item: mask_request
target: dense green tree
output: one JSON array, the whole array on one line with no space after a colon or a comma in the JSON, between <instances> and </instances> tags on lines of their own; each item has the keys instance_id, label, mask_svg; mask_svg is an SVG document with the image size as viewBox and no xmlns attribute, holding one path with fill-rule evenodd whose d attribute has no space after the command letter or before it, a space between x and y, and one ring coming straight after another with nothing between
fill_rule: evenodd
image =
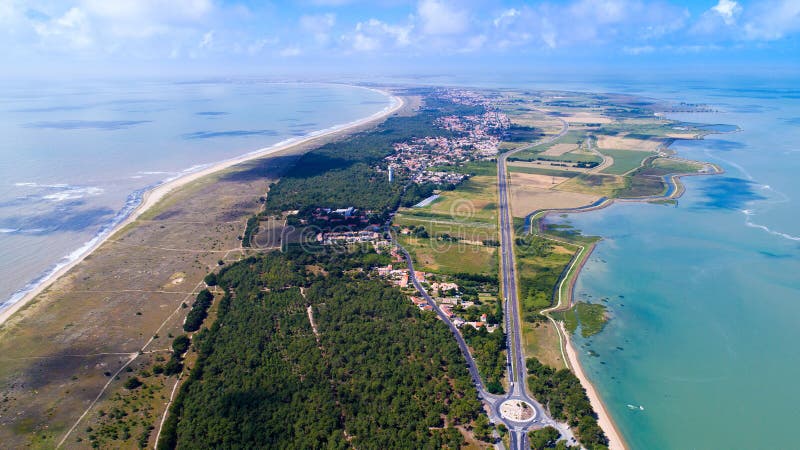
<instances>
[{"instance_id":1,"label":"dense green tree","mask_svg":"<svg viewBox=\"0 0 800 450\"><path fill-rule=\"evenodd\" d=\"M193 305L187 316L183 326L184 330L189 332L198 330L207 316L207 311L213 301L213 294L206 289L199 292Z\"/></svg>"},{"instance_id":2,"label":"dense green tree","mask_svg":"<svg viewBox=\"0 0 800 450\"><path fill-rule=\"evenodd\" d=\"M554 448L556 447L556 443L560 437L560 433L554 427L549 426L529 432L529 438L531 449L538 450L542 450Z\"/></svg>"},{"instance_id":3,"label":"dense green tree","mask_svg":"<svg viewBox=\"0 0 800 450\"><path fill-rule=\"evenodd\" d=\"M492 442L492 428L489 422L488 417L484 414L480 414L473 424L473 430L475 437L483 441L488 442Z\"/></svg>"},{"instance_id":4,"label":"dense green tree","mask_svg":"<svg viewBox=\"0 0 800 450\"><path fill-rule=\"evenodd\" d=\"M478 418L482 409L461 354L447 327L432 314L420 312L395 288L345 268L363 266L367 260L375 261L374 252L359 248L343 253L323 250L314 254L290 248L285 252L250 258L222 269L218 282L227 292L220 302L218 321L192 339L200 357L173 405L158 447L163 448L378 448L459 448L463 439L457 431L444 425L469 424ZM306 308L311 306L318 334L311 329ZM305 268L312 266L325 268L326 277Z\"/></svg>"},{"instance_id":5,"label":"dense green tree","mask_svg":"<svg viewBox=\"0 0 800 450\"><path fill-rule=\"evenodd\" d=\"M204 277L204 281L207 286L216 286L217 284L217 275L213 272L208 274Z\"/></svg>"},{"instance_id":6,"label":"dense green tree","mask_svg":"<svg viewBox=\"0 0 800 450\"><path fill-rule=\"evenodd\" d=\"M472 354L476 361L480 372L486 383L487 389L490 393L501 394L505 392L502 385L501 381L505 373L506 363L506 358L503 352L506 347L506 340L504 332L501 328L497 328L490 334L484 326L478 330L468 326L464 326L461 330L463 336L472 350Z\"/></svg>"},{"instance_id":7,"label":"dense green tree","mask_svg":"<svg viewBox=\"0 0 800 450\"><path fill-rule=\"evenodd\" d=\"M173 353L178 356L183 355L187 351L189 347L191 342L187 335L178 335L173 341L172 345Z\"/></svg>"},{"instance_id":8,"label":"dense green tree","mask_svg":"<svg viewBox=\"0 0 800 450\"><path fill-rule=\"evenodd\" d=\"M163 371L165 375L169 376L177 374L181 372L183 368L183 365L180 360L177 356L173 355L164 366Z\"/></svg>"},{"instance_id":9,"label":"dense green tree","mask_svg":"<svg viewBox=\"0 0 800 450\"><path fill-rule=\"evenodd\" d=\"M609 441L597 423L597 417L579 380L569 369L562 369L558 370L544 365L535 358L529 358L526 363L529 375L528 382L529 388L536 398L543 402L554 418L567 422L572 427L578 440L588 448L592 450L604 450Z\"/></svg>"},{"instance_id":10,"label":"dense green tree","mask_svg":"<svg viewBox=\"0 0 800 450\"><path fill-rule=\"evenodd\" d=\"M127 389L131 390L136 389L144 384L140 381L138 377L133 376L129 378L125 381L123 385L125 389Z\"/></svg>"},{"instance_id":11,"label":"dense green tree","mask_svg":"<svg viewBox=\"0 0 800 450\"><path fill-rule=\"evenodd\" d=\"M327 144L303 155L295 166L276 183L271 185L265 208L270 213L297 209L307 218L310 211L317 207L342 208L352 206L361 209L386 213L400 206L409 206L432 194L434 189L442 187L429 184L418 185L405 180L398 174L394 183L389 183L387 176L376 171L374 167L384 165L384 158L394 152L394 144L428 136L439 136L452 137L459 134L436 126L436 120L443 116L455 114L481 114L485 109L481 106L468 106L456 104L428 92L426 96L426 107L412 115L391 117L374 130L356 135L350 138ZM247 242L246 235L243 244Z\"/></svg>"}]
</instances>

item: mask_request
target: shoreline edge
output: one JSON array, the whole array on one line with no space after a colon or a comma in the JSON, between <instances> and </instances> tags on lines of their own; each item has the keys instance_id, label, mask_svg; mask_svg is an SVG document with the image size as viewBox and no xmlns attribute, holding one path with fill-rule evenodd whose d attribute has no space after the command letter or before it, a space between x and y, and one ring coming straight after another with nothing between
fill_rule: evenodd
<instances>
[{"instance_id":1,"label":"shoreline edge","mask_svg":"<svg viewBox=\"0 0 800 450\"><path fill-rule=\"evenodd\" d=\"M87 246L81 254L51 273L43 277L37 285L26 292L17 300L0 312L0 328L16 313L24 307L99 248L118 232L136 221L141 215L154 206L173 191L202 178L230 168L234 166L303 145L320 138L331 137L386 118L400 110L406 104L401 96L393 94L385 90L363 86L351 85L351 87L370 90L388 97L390 104L383 109L367 117L312 132L301 138L290 138L272 145L249 152L236 157L213 163L196 171L185 173L175 178L166 180L146 189L143 193L140 202L125 218L101 235L94 237L97 241L91 245Z\"/></svg>"}]
</instances>

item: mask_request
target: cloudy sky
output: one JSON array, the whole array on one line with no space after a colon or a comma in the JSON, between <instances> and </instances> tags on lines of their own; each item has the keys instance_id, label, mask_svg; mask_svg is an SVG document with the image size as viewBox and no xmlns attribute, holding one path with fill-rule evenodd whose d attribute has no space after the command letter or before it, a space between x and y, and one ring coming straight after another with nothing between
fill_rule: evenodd
<instances>
[{"instance_id":1,"label":"cloudy sky","mask_svg":"<svg viewBox=\"0 0 800 450\"><path fill-rule=\"evenodd\" d=\"M629 70L676 67L698 70L714 66L735 70L796 70L800 65L800 0L564 0L560 1L478 0L308 0L286 1L219 0L0 0L0 61L6 75L78 74L109 75L231 74L401 72L408 73L466 70L507 70L549 67L578 67Z\"/></svg>"}]
</instances>

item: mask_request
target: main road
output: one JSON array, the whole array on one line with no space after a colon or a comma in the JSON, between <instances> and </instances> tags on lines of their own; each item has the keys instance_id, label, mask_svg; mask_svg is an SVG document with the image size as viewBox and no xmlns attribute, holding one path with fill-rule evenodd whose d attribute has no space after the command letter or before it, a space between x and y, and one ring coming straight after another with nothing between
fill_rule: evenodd
<instances>
[{"instance_id":1,"label":"main road","mask_svg":"<svg viewBox=\"0 0 800 450\"><path fill-rule=\"evenodd\" d=\"M513 222L510 209L507 169L507 160L509 156L537 145L549 143L561 138L568 130L568 123L560 119L562 124L562 129L558 134L524 147L502 154L497 160L501 244L500 248L501 256L502 289L504 301L504 316L507 339L507 370L509 385L509 392L503 396L492 394L487 391L479 373L477 365L461 333L451 320L439 307L419 282L416 277L411 256L396 240L389 226L391 219L387 224L392 241L403 254L409 271L409 278L418 292L448 326L456 339L459 347L467 362L467 368L481 399L490 411L489 417L494 422L503 422L510 432L510 447L515 450L530 449L526 433L531 429L548 425L556 427L566 439L571 439L572 435L568 427L558 423L550 417L540 403L530 396L526 385L527 373L522 343L514 247ZM501 413L501 405L522 402L533 409L533 415L525 421L515 421Z\"/></svg>"},{"instance_id":2,"label":"main road","mask_svg":"<svg viewBox=\"0 0 800 450\"><path fill-rule=\"evenodd\" d=\"M527 371L522 342L521 318L520 316L515 258L513 221L510 206L510 196L508 180L507 160L512 155L537 145L551 143L565 135L569 128L568 123L560 118L563 127L558 134L530 145L500 155L497 162L500 224L501 244L501 259L502 289L504 301L504 315L508 344L508 372L510 390L508 398L514 400L521 400L533 406L537 413L536 417L542 417L541 423L555 424L553 420L545 415L545 409L529 395L526 383L527 379ZM516 449L527 449L527 431L534 426L537 422L529 422L509 427L511 434L511 448ZM561 430L563 435L569 430Z\"/></svg>"}]
</instances>

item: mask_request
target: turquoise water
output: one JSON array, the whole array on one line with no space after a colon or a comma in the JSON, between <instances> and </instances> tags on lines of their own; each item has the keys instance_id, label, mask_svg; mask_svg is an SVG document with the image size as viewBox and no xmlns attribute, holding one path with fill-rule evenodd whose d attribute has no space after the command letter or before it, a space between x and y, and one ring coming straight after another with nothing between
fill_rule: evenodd
<instances>
[{"instance_id":1,"label":"turquoise water","mask_svg":"<svg viewBox=\"0 0 800 450\"><path fill-rule=\"evenodd\" d=\"M79 255L95 239L137 205L144 189L193 170L320 130L367 117L389 106L389 99L381 93L365 89L336 85L220 81L181 83L152 82L120 83L5 84L0 90L0 196L0 309L15 301L45 275Z\"/></svg>"},{"instance_id":2,"label":"turquoise water","mask_svg":"<svg viewBox=\"0 0 800 450\"><path fill-rule=\"evenodd\" d=\"M710 136L702 141L680 142L672 147L680 156L716 162L727 170L723 176L685 178L686 192L677 205L619 204L597 212L570 215L566 220L585 234L604 237L576 283L577 299L606 303L612 318L603 332L588 339L576 338L580 358L625 438L633 449L754 449L795 448L794 431L800 417L800 326L800 184L800 91L796 89L755 88L749 89L717 88L697 85L649 93L653 96L691 102L710 102L724 112L709 114L687 114L676 117L689 122L733 124L742 128L742 132Z\"/></svg>"}]
</instances>

